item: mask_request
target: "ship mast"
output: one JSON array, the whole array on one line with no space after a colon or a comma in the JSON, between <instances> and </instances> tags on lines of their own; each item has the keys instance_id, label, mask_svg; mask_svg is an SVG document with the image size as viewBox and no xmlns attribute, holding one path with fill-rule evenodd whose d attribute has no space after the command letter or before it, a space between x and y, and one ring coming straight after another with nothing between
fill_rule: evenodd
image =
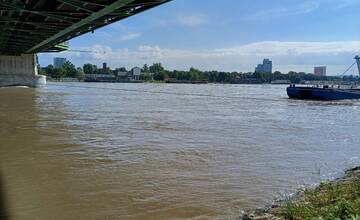
<instances>
[{"instance_id":1,"label":"ship mast","mask_svg":"<svg viewBox=\"0 0 360 220\"><path fill-rule=\"evenodd\" d=\"M354 59L356 60L358 68L359 74L360 76L360 57L358 54Z\"/></svg>"}]
</instances>

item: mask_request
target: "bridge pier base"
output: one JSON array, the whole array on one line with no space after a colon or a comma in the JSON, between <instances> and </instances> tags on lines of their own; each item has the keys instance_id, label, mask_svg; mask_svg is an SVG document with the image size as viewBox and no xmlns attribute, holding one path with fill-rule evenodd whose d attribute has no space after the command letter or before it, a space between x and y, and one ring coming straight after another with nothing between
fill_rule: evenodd
<instances>
[{"instance_id":1,"label":"bridge pier base","mask_svg":"<svg viewBox=\"0 0 360 220\"><path fill-rule=\"evenodd\" d=\"M12 56L0 55L0 87L9 86L22 86L37 87L41 85L46 85L46 77L38 74L36 54L23 54L19 56Z\"/></svg>"}]
</instances>

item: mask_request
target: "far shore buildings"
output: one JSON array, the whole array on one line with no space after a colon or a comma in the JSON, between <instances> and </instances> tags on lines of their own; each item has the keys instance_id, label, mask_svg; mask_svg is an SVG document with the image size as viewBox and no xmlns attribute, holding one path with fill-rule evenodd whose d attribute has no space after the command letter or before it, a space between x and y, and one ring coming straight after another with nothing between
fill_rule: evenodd
<instances>
[{"instance_id":1,"label":"far shore buildings","mask_svg":"<svg viewBox=\"0 0 360 220\"><path fill-rule=\"evenodd\" d=\"M67 61L66 58L55 57L53 60L53 64L55 68L61 68L66 62Z\"/></svg>"},{"instance_id":2,"label":"far shore buildings","mask_svg":"<svg viewBox=\"0 0 360 220\"><path fill-rule=\"evenodd\" d=\"M327 72L327 67L325 66L316 66L318 67L314 67L314 75L319 76L326 76Z\"/></svg>"},{"instance_id":3,"label":"far shore buildings","mask_svg":"<svg viewBox=\"0 0 360 220\"><path fill-rule=\"evenodd\" d=\"M124 71L124 69L123 68L115 69L112 74L103 74L105 73L97 74L89 74L85 75L85 81L92 82L139 82L141 79L141 75L144 75L141 68L137 67L133 67L130 71ZM103 65L103 69L105 69L109 70L109 69L105 63ZM150 74L151 78L154 74Z\"/></svg>"},{"instance_id":4,"label":"far shore buildings","mask_svg":"<svg viewBox=\"0 0 360 220\"><path fill-rule=\"evenodd\" d=\"M272 61L268 59L264 59L262 64L258 64L256 68L255 67L255 72L262 73L272 73L272 70L273 66Z\"/></svg>"},{"instance_id":5,"label":"far shore buildings","mask_svg":"<svg viewBox=\"0 0 360 220\"><path fill-rule=\"evenodd\" d=\"M135 81L139 81L140 80L140 76L144 73L142 73L142 69L138 67L134 67L129 71L124 71L121 69L117 69L115 70L115 74L117 77L118 81L125 82Z\"/></svg>"},{"instance_id":6,"label":"far shore buildings","mask_svg":"<svg viewBox=\"0 0 360 220\"><path fill-rule=\"evenodd\" d=\"M140 80L140 77L142 73L142 69L138 67L134 67L130 72L130 76L131 74L133 78L135 80Z\"/></svg>"}]
</instances>

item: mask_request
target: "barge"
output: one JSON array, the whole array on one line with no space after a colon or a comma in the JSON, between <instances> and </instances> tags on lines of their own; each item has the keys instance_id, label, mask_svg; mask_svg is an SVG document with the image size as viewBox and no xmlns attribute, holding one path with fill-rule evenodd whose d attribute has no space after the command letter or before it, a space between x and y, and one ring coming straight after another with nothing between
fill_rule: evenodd
<instances>
[{"instance_id":1,"label":"barge","mask_svg":"<svg viewBox=\"0 0 360 220\"><path fill-rule=\"evenodd\" d=\"M360 89L358 88L352 88L348 89L337 87L325 85L321 87L313 87L295 86L295 84L291 84L287 89L287 93L290 99L314 100L322 100L329 101L336 100L359 99L360 99ZM360 75L360 56L356 56L355 59L358 66L359 73Z\"/></svg>"}]
</instances>

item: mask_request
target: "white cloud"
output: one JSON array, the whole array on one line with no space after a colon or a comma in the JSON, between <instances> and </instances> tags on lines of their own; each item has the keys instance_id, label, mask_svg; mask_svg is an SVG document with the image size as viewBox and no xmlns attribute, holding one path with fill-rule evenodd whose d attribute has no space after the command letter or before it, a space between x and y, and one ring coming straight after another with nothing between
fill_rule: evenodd
<instances>
[{"instance_id":1,"label":"white cloud","mask_svg":"<svg viewBox=\"0 0 360 220\"><path fill-rule=\"evenodd\" d=\"M246 55L271 56L290 56L308 54L327 54L336 55L340 53L349 52L355 53L360 51L360 41L350 41L328 42L292 42L270 41L263 41L249 44L238 47L229 48L225 49L214 50L222 53L231 55Z\"/></svg>"},{"instance_id":2,"label":"white cloud","mask_svg":"<svg viewBox=\"0 0 360 220\"><path fill-rule=\"evenodd\" d=\"M178 20L180 24L191 27L196 27L201 25L206 24L207 21L205 17L204 16L196 15L191 15L189 16L182 16L178 17Z\"/></svg>"},{"instance_id":3,"label":"white cloud","mask_svg":"<svg viewBox=\"0 0 360 220\"><path fill-rule=\"evenodd\" d=\"M271 9L262 10L243 17L247 20L265 20L271 18L278 18L286 16L290 16L310 13L316 10L320 7L320 3L315 1L310 1L308 0L296 5L296 4L285 7L286 6L280 7L278 7Z\"/></svg>"},{"instance_id":4,"label":"white cloud","mask_svg":"<svg viewBox=\"0 0 360 220\"><path fill-rule=\"evenodd\" d=\"M85 61L97 64L104 62L108 62L111 67L128 66L126 67L141 66L146 63L162 62L167 68L183 70L192 67L208 70L240 71L244 72L253 71L256 64L262 61L263 58L269 58L273 60L274 64L274 69L286 72L291 70L298 71L312 72L314 65L327 65L330 74L337 74L342 72L353 62L352 60L355 55L360 53L360 41L320 42L292 42L270 41L257 42L235 47L201 50L190 50L165 48L155 45L142 45L135 49L122 48L120 49L113 49L109 46L101 45L94 45L92 48L93 53L83 53L81 57L76 54L67 52L62 54L78 65L83 65Z\"/></svg>"},{"instance_id":5,"label":"white cloud","mask_svg":"<svg viewBox=\"0 0 360 220\"><path fill-rule=\"evenodd\" d=\"M141 37L142 34L140 33L130 33L123 35L120 39L121 41L125 41L137 39L137 38Z\"/></svg>"},{"instance_id":6,"label":"white cloud","mask_svg":"<svg viewBox=\"0 0 360 220\"><path fill-rule=\"evenodd\" d=\"M320 4L318 2L312 1L304 1L300 6L298 10L297 11L298 14L305 14L310 13L316 10L320 7Z\"/></svg>"},{"instance_id":7,"label":"white cloud","mask_svg":"<svg viewBox=\"0 0 360 220\"><path fill-rule=\"evenodd\" d=\"M334 9L340 9L342 8L355 6L355 5L360 3L360 1L358 0L336 0L336 7L335 5Z\"/></svg>"}]
</instances>

